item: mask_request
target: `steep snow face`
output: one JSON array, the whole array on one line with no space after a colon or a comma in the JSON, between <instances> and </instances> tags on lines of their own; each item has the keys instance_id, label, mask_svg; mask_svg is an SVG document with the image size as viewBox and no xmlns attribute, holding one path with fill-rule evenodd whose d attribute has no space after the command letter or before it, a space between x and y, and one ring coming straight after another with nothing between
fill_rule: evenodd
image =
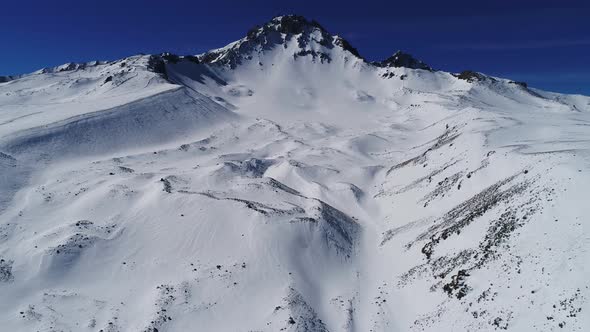
<instances>
[{"instance_id":1,"label":"steep snow face","mask_svg":"<svg viewBox=\"0 0 590 332\"><path fill-rule=\"evenodd\" d=\"M315 23L296 16L282 16L250 31L244 39L196 57L180 57L169 54L132 57L109 63L69 64L0 82L0 323L8 331L188 331L197 326L206 331L443 331L455 330L578 331L590 328L588 277L589 243L587 188L590 183L590 98L549 93L528 88L524 84L473 72L455 74L419 68L400 58L388 65L367 64L350 45Z\"/></svg>"}]
</instances>

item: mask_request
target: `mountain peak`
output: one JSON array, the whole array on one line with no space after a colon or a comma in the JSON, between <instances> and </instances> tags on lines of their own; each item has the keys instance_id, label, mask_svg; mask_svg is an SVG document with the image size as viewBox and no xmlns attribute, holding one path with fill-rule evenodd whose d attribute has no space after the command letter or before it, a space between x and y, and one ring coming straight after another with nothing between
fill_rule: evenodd
<instances>
[{"instance_id":1,"label":"mountain peak","mask_svg":"<svg viewBox=\"0 0 590 332\"><path fill-rule=\"evenodd\" d=\"M309 20L299 15L284 15L275 17L263 25L258 25L250 29L245 37L220 49L212 50L199 56L199 61L206 63L214 63L228 66L234 68L245 60L252 60L254 56L262 54L281 45L286 50L292 41L296 42L297 50L292 54L295 59L299 57L310 56L315 60L322 62L330 62L332 58L329 51L337 47L348 52L357 58L362 59L357 50L341 37L332 35L315 20Z\"/></svg>"},{"instance_id":2,"label":"mountain peak","mask_svg":"<svg viewBox=\"0 0 590 332\"><path fill-rule=\"evenodd\" d=\"M276 16L262 26L256 26L249 31L247 35L248 38L252 38L263 32L274 31L286 34L293 34L291 35L300 34L309 31L318 30L324 33L328 33L316 20L309 20L302 16L298 15L285 15L283 16Z\"/></svg>"},{"instance_id":3,"label":"mountain peak","mask_svg":"<svg viewBox=\"0 0 590 332\"><path fill-rule=\"evenodd\" d=\"M433 71L433 69L425 63L417 59L410 54L399 50L391 56L377 64L383 67L404 67L414 69L421 69L431 71Z\"/></svg>"}]
</instances>

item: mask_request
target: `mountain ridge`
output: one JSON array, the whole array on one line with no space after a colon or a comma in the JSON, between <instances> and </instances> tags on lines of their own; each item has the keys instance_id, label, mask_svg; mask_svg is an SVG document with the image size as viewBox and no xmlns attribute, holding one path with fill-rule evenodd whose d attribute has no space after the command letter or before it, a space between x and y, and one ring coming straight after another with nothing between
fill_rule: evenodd
<instances>
[{"instance_id":1,"label":"mountain ridge","mask_svg":"<svg viewBox=\"0 0 590 332\"><path fill-rule=\"evenodd\" d=\"M198 55L180 55L168 52L151 55L155 57L161 57L167 61L176 61L183 60L198 61L204 63L215 63L220 62L233 67L237 66L241 52L249 52L253 45L267 47L277 46L279 41L283 43L287 41L283 38L291 39L294 35L298 35L298 42L302 52L300 55L325 56L325 53L309 50L309 54L305 54L307 44L315 42L328 48L339 47L360 59L366 61L354 47L345 39L337 35L332 35L319 23L314 20L309 20L299 15L280 15L273 18L262 25L257 25L249 30L245 37L220 48L211 50ZM109 61L70 62L51 67L45 67L28 74L5 76L0 76L1 79L5 82L27 75L60 72L81 69L91 66L124 60L128 57L117 60ZM421 69L432 70L429 66L414 58L409 54L398 50L394 55L384 60L372 63L381 66L386 66L390 65L415 69ZM315 40L310 36L314 31L319 32L320 40ZM402 56L405 60L392 61L397 56ZM276 34L285 34L284 38Z\"/></svg>"},{"instance_id":2,"label":"mountain ridge","mask_svg":"<svg viewBox=\"0 0 590 332\"><path fill-rule=\"evenodd\" d=\"M296 58L302 56L309 56L320 59L321 62L330 60L330 56L326 53L316 49L305 49L308 44L315 43L328 48L339 47L368 64L378 67L404 68L436 71L432 67L412 55L401 50L396 51L390 56L382 60L374 61L368 61L345 39L337 35L330 34L320 23L313 19L309 20L303 16L294 14L275 16L264 24L254 26L246 32L246 36L223 47L210 50L200 54L190 55L182 55L166 52L148 55L140 54L109 61L68 62L61 65L50 67L45 67L30 73L4 76L0 76L0 83L6 83L30 75L71 71L93 66L119 62L138 56L149 56L153 62L152 69L163 74L163 67L157 67L160 61L167 62L190 61L196 63L226 65L233 69L246 59L251 59L254 45L262 48L259 52L281 45L286 47L285 43L296 35L300 50L292 55ZM473 70L465 70L452 74L457 77L471 82L478 81L493 80L493 77ZM320 32L321 39L315 40L309 35L315 31ZM528 83L514 80L513 82L527 90ZM385 76L391 77L391 73L386 73Z\"/></svg>"}]
</instances>

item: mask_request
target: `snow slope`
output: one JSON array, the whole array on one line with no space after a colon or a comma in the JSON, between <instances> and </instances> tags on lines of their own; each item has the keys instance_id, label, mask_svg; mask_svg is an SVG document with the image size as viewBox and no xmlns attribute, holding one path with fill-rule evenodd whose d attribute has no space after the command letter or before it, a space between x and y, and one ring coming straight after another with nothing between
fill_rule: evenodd
<instances>
[{"instance_id":1,"label":"snow slope","mask_svg":"<svg viewBox=\"0 0 590 332\"><path fill-rule=\"evenodd\" d=\"M516 82L472 72L453 74L435 70L401 52L380 63L368 63L342 38L329 34L320 24L297 16L282 16L249 31L246 37L221 49L190 57L170 55L136 56L112 62L69 64L14 78L0 84L0 322L6 331L581 331L590 329L588 270L590 240L588 194L590 179L590 97L541 92Z\"/></svg>"}]
</instances>

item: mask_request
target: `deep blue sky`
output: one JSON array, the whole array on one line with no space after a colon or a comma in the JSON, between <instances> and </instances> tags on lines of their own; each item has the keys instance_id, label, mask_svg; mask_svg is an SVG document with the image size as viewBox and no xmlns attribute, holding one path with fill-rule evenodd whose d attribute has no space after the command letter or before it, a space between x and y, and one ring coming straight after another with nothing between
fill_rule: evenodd
<instances>
[{"instance_id":1,"label":"deep blue sky","mask_svg":"<svg viewBox=\"0 0 590 332\"><path fill-rule=\"evenodd\" d=\"M369 60L383 59L398 49L408 51L437 69L456 71L468 69L528 82L532 86L548 90L590 95L590 1L564 0L512 0L486 1L482 0L432 1L425 0L332 2L293 0L287 4L271 1L245 0L241 1L127 0L96 0L88 1L56 0L10 0L0 5L0 75L20 74L63 63L97 60L111 60L134 54L168 51L181 54L194 54L222 46L243 36L251 26L264 23L277 14L296 13L318 21L331 33L342 35Z\"/></svg>"}]
</instances>

